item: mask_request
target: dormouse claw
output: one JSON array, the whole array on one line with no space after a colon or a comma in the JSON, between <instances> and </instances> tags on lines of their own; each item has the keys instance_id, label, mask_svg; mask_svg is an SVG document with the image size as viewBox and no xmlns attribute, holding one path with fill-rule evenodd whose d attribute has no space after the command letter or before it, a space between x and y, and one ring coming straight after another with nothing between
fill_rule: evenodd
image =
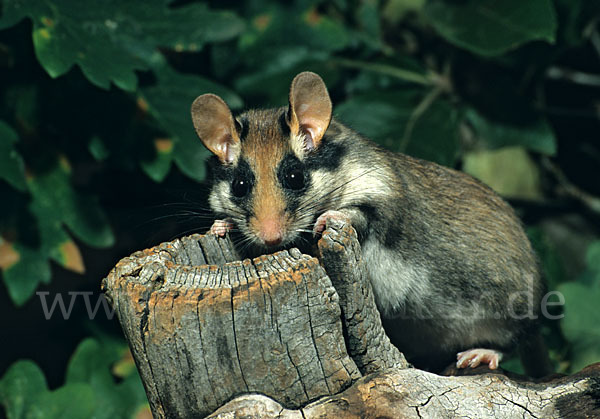
<instances>
[{"instance_id":1,"label":"dormouse claw","mask_svg":"<svg viewBox=\"0 0 600 419\"><path fill-rule=\"evenodd\" d=\"M322 214L318 217L313 228L314 235L322 234L326 227L326 223L328 219L336 219L341 220L349 224L350 224L350 220L346 213L340 211L332 210L328 210Z\"/></svg>"},{"instance_id":2,"label":"dormouse claw","mask_svg":"<svg viewBox=\"0 0 600 419\"><path fill-rule=\"evenodd\" d=\"M209 234L214 234L219 236L220 237L224 237L227 233L229 231L233 228L233 224L230 222L226 220L215 220L212 225L209 231Z\"/></svg>"}]
</instances>

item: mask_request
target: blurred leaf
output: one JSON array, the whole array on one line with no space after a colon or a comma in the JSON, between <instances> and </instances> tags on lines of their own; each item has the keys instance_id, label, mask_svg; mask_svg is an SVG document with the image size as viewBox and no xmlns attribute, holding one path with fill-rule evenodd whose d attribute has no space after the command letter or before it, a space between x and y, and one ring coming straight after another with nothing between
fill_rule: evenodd
<instances>
[{"instance_id":1,"label":"blurred leaf","mask_svg":"<svg viewBox=\"0 0 600 419\"><path fill-rule=\"evenodd\" d=\"M88 150L97 161L102 161L109 157L110 152L100 137L94 135L88 144Z\"/></svg>"},{"instance_id":2,"label":"blurred leaf","mask_svg":"<svg viewBox=\"0 0 600 419\"><path fill-rule=\"evenodd\" d=\"M517 357L510 357L507 359L503 359L500 364L500 368L504 369L503 370L518 374L525 375L525 372L522 364L520 359Z\"/></svg>"},{"instance_id":3,"label":"blurred leaf","mask_svg":"<svg viewBox=\"0 0 600 419\"><path fill-rule=\"evenodd\" d=\"M148 110L157 120L165 131L171 134L174 145L173 152L173 157L179 168L188 176L197 180L203 180L205 175L204 159L208 156L208 152L196 135L192 123L190 111L193 100L198 96L205 93L212 93L216 94L226 101L231 108L235 109L241 107L242 101L234 92L223 86L199 76L181 74L166 66L156 68L158 80L155 85L140 89L140 93L148 106ZM165 171L166 162L162 161L160 167L161 172ZM150 170L150 166L146 166L144 170ZM153 175L162 174L154 171ZM169 155L164 158L170 159Z\"/></svg>"},{"instance_id":4,"label":"blurred leaf","mask_svg":"<svg viewBox=\"0 0 600 419\"><path fill-rule=\"evenodd\" d=\"M24 191L26 190L24 161L21 156L14 147L14 145L18 140L17 134L9 125L2 121L0 121L0 178L6 180L10 185L19 190Z\"/></svg>"},{"instance_id":5,"label":"blurred leaf","mask_svg":"<svg viewBox=\"0 0 600 419\"><path fill-rule=\"evenodd\" d=\"M379 1L375 0L366 0L361 2L356 11L355 14L361 28L366 35L376 43L380 42L382 35L381 30L379 10Z\"/></svg>"},{"instance_id":6,"label":"blurred leaf","mask_svg":"<svg viewBox=\"0 0 600 419\"><path fill-rule=\"evenodd\" d=\"M40 242L39 249L20 242L13 243L3 240L0 245L3 250L3 256L0 260L4 280L11 298L17 305L22 305L34 292L40 282L48 283L51 276L48 258L52 259L64 267L78 273L83 273L85 269L80 250L63 227L67 226L79 239L92 246L103 247L111 246L115 241L105 214L91 197L79 193L71 187L70 168L66 160L62 159L46 172L36 175L32 174L27 179L27 186L31 194L30 211L36 218Z\"/></svg>"},{"instance_id":7,"label":"blurred leaf","mask_svg":"<svg viewBox=\"0 0 600 419\"><path fill-rule=\"evenodd\" d=\"M585 28L595 19L600 15L600 2L596 1L580 0L554 0L557 11L560 19L559 34L559 38L569 45L578 45L586 41L586 37L584 33Z\"/></svg>"},{"instance_id":8,"label":"blurred leaf","mask_svg":"<svg viewBox=\"0 0 600 419\"><path fill-rule=\"evenodd\" d=\"M31 177L28 181L29 188L33 198L30 209L37 216L42 236L42 241L48 248L55 248L64 243L66 238L58 232L63 223L70 228L75 235L87 244L92 246L103 247L111 246L114 242L114 238L105 214L92 198L79 193L73 189L70 183L70 168L67 161L63 159L50 170L44 173Z\"/></svg>"},{"instance_id":9,"label":"blurred leaf","mask_svg":"<svg viewBox=\"0 0 600 419\"><path fill-rule=\"evenodd\" d=\"M68 240L64 242L59 248L60 258L59 263L65 268L77 273L82 274L85 272L85 268L82 256L79 249L73 240Z\"/></svg>"},{"instance_id":10,"label":"blurred leaf","mask_svg":"<svg viewBox=\"0 0 600 419\"><path fill-rule=\"evenodd\" d=\"M504 0L500 1L492 0L464 0L460 1L444 0L428 0L423 11L428 20L440 34L450 42L458 46L484 56L495 56L516 48L524 43L535 40L543 40L554 44L557 25L556 14L551 0Z\"/></svg>"},{"instance_id":11,"label":"blurred leaf","mask_svg":"<svg viewBox=\"0 0 600 419\"><path fill-rule=\"evenodd\" d=\"M571 344L571 371L575 372L588 365L600 361L600 312L598 309L598 301L600 301L600 287L593 288L574 282L569 282L561 285L558 290L563 294L565 300L564 311L564 317L561 321L561 328L565 337Z\"/></svg>"},{"instance_id":12,"label":"blurred leaf","mask_svg":"<svg viewBox=\"0 0 600 419\"><path fill-rule=\"evenodd\" d=\"M0 267L2 268L3 280L6 286L11 300L18 306L24 304L33 294L39 283L50 283L51 273L49 264L47 260L47 255L41 251L19 243L11 243L0 239L0 248L2 257L0 260Z\"/></svg>"},{"instance_id":13,"label":"blurred leaf","mask_svg":"<svg viewBox=\"0 0 600 419\"><path fill-rule=\"evenodd\" d=\"M588 248L586 252L586 260L587 268L581 275L578 279L578 282L586 285L591 287L600 288L600 240L591 243Z\"/></svg>"},{"instance_id":14,"label":"blurred leaf","mask_svg":"<svg viewBox=\"0 0 600 419\"><path fill-rule=\"evenodd\" d=\"M111 372L111 366L123 358L123 354L128 353L128 349L124 342L117 342L109 340L100 341L89 338L79 344L68 365L65 384L75 386L85 383L91 385L97 406L92 417L99 419L103 418L130 417L143 405L147 403L145 392L135 368L129 369L129 373L121 376L122 381L117 383Z\"/></svg>"},{"instance_id":15,"label":"blurred leaf","mask_svg":"<svg viewBox=\"0 0 600 419\"><path fill-rule=\"evenodd\" d=\"M488 149L496 149L509 146L520 146L528 149L534 151L549 155L556 155L556 140L553 131L547 122L541 118L522 125L517 125L490 120L482 115L473 108L469 108L466 112L465 119L470 123L474 130L476 136L483 144Z\"/></svg>"},{"instance_id":16,"label":"blurred leaf","mask_svg":"<svg viewBox=\"0 0 600 419\"><path fill-rule=\"evenodd\" d=\"M97 411L94 392L88 384L83 385L66 385L54 391L40 394L33 404L29 407L27 418L52 419L87 419L91 417L96 409Z\"/></svg>"},{"instance_id":17,"label":"blurred leaf","mask_svg":"<svg viewBox=\"0 0 600 419\"><path fill-rule=\"evenodd\" d=\"M138 21L142 31L133 32L132 35L139 39L150 36L154 45L173 48L177 51L199 51L205 43L220 42L233 38L241 33L245 26L244 21L230 11L211 11L206 3L192 3L173 8L166 8L158 2L115 2L123 9L121 13L128 13L128 19ZM174 1L169 1L165 3L174 3Z\"/></svg>"},{"instance_id":18,"label":"blurred leaf","mask_svg":"<svg viewBox=\"0 0 600 419\"><path fill-rule=\"evenodd\" d=\"M129 350L125 350L121 358L117 362L113 364L111 371L115 376L120 378L124 378L136 373L136 366L132 355Z\"/></svg>"},{"instance_id":19,"label":"blurred leaf","mask_svg":"<svg viewBox=\"0 0 600 419\"><path fill-rule=\"evenodd\" d=\"M235 87L244 95L258 97L270 107L283 105L287 102L289 89L292 80L299 72L308 70L318 73L325 81L331 81L331 66L328 60L330 55L321 51L313 51L304 46L293 46L289 47L275 47L269 51L261 53L266 63L256 72L249 72L236 80Z\"/></svg>"},{"instance_id":20,"label":"blurred leaf","mask_svg":"<svg viewBox=\"0 0 600 419\"><path fill-rule=\"evenodd\" d=\"M8 419L33 418L78 418L85 419L90 418L101 419L133 417L144 410L147 405L147 400L144 389L135 368L129 370L129 374L122 376L122 380L118 384L110 373L110 365L120 359L128 351L125 343L107 340L100 342L94 339L86 339L77 348L68 365L65 385L52 392L48 390L44 375L37 365L30 361L18 361L10 367L0 381L0 402L6 409Z\"/></svg>"},{"instance_id":21,"label":"blurred leaf","mask_svg":"<svg viewBox=\"0 0 600 419\"><path fill-rule=\"evenodd\" d=\"M400 150L410 155L451 167L453 167L458 157L458 149L459 145L458 140L458 111L450 104L442 100L437 100L417 119L410 135L407 139L407 145L404 150Z\"/></svg>"},{"instance_id":22,"label":"blurred leaf","mask_svg":"<svg viewBox=\"0 0 600 419\"><path fill-rule=\"evenodd\" d=\"M505 197L535 200L542 198L539 170L524 149L520 147L508 147L492 151L479 151L466 153L463 158L463 170L485 183L501 195Z\"/></svg>"},{"instance_id":23,"label":"blurred leaf","mask_svg":"<svg viewBox=\"0 0 600 419\"><path fill-rule=\"evenodd\" d=\"M14 109L14 117L15 125L19 127L22 134L28 134L34 132L39 121L39 106L41 102L39 95L39 86L35 84L18 84L6 87L6 103Z\"/></svg>"},{"instance_id":24,"label":"blurred leaf","mask_svg":"<svg viewBox=\"0 0 600 419\"><path fill-rule=\"evenodd\" d=\"M30 361L18 361L10 366L0 381L0 404L5 407L8 419L18 419L27 417L27 413L35 400L41 395L48 392L46 381L43 373L37 365Z\"/></svg>"},{"instance_id":25,"label":"blurred leaf","mask_svg":"<svg viewBox=\"0 0 600 419\"><path fill-rule=\"evenodd\" d=\"M263 11L251 17L251 25L240 38L237 52L246 66L244 74L235 81L236 88L243 94L257 97L268 106L282 105L287 96L290 82L298 72L308 70L317 71L325 80L334 78L330 61L332 53L348 47L353 41L354 33L340 21L322 13L312 5L299 2L293 5L271 2Z\"/></svg>"},{"instance_id":26,"label":"blurred leaf","mask_svg":"<svg viewBox=\"0 0 600 419\"><path fill-rule=\"evenodd\" d=\"M102 2L84 2L77 0L63 0L59 2L25 2L18 0L5 0L0 28L5 28L28 16L33 22L33 39L37 58L50 76L57 77L67 72L76 63L88 79L97 86L107 89L112 81L119 88L130 91L135 90L137 83L136 70L144 70L155 61L156 47L163 46L181 50L199 50L205 43L229 39L243 30L243 22L230 12L211 12L205 4L192 4L172 9L162 2L123 2L115 0L106 0Z\"/></svg>"},{"instance_id":27,"label":"blurred leaf","mask_svg":"<svg viewBox=\"0 0 600 419\"><path fill-rule=\"evenodd\" d=\"M68 385L51 392L48 390L44 375L37 365L30 361L18 361L10 367L0 382L0 403L6 407L8 419L18 419L22 418L33 419L37 418L44 419L59 419L63 418L72 419L87 419L91 416L95 406L94 394L88 385Z\"/></svg>"},{"instance_id":28,"label":"blurred leaf","mask_svg":"<svg viewBox=\"0 0 600 419\"><path fill-rule=\"evenodd\" d=\"M340 120L360 133L385 146L392 148L402 136L408 119L422 93L420 90L407 89L398 91L374 92L355 96L346 101L339 104L335 107L335 113Z\"/></svg>"},{"instance_id":29,"label":"blurred leaf","mask_svg":"<svg viewBox=\"0 0 600 419\"><path fill-rule=\"evenodd\" d=\"M526 230L529 239L540 261L544 278L549 290L554 290L562 283L566 281L566 275L562 260L559 253L553 244L540 228L532 227Z\"/></svg>"},{"instance_id":30,"label":"blurred leaf","mask_svg":"<svg viewBox=\"0 0 600 419\"><path fill-rule=\"evenodd\" d=\"M312 6L299 10L289 5L272 2L267 9L252 18L250 27L242 35L240 39L240 50L251 64L262 64L262 53L268 52L269 48L281 46L291 47L301 45L315 51L337 51L346 47L350 41L350 35L343 23L321 13Z\"/></svg>"},{"instance_id":31,"label":"blurred leaf","mask_svg":"<svg viewBox=\"0 0 600 419\"><path fill-rule=\"evenodd\" d=\"M594 241L588 248L586 255L586 261L588 266L591 270L600 274L600 241ZM600 286L600 280L598 284Z\"/></svg>"},{"instance_id":32,"label":"blurred leaf","mask_svg":"<svg viewBox=\"0 0 600 419\"><path fill-rule=\"evenodd\" d=\"M145 173L152 179L157 182L161 182L168 174L173 156L173 141L169 139L162 139L158 138L154 140L155 155L153 161L142 161L141 166Z\"/></svg>"},{"instance_id":33,"label":"blurred leaf","mask_svg":"<svg viewBox=\"0 0 600 419\"><path fill-rule=\"evenodd\" d=\"M75 0L67 0L55 3L41 2L24 2L16 0L6 0L4 4L4 15L0 23L0 27L5 27L6 23L16 22L28 16L33 22L33 39L36 55L41 64L51 77L57 77L65 73L76 63L90 81L100 87L108 88L111 81L121 88L127 90L133 90L137 82L134 71L147 68L145 64L129 51L121 36L117 22L111 19L117 11L115 2L109 1L102 7L89 7L88 3Z\"/></svg>"},{"instance_id":34,"label":"blurred leaf","mask_svg":"<svg viewBox=\"0 0 600 419\"><path fill-rule=\"evenodd\" d=\"M384 8L381 17L386 20L393 24L397 24L407 13L412 12L417 12L421 10L425 4L426 0L390 0L385 3Z\"/></svg>"},{"instance_id":35,"label":"blurred leaf","mask_svg":"<svg viewBox=\"0 0 600 419\"><path fill-rule=\"evenodd\" d=\"M446 165L452 166L456 160L458 147L457 136L457 115L453 107L441 100L435 102L425 110L423 114L415 120L412 130L407 133L407 125L416 108L424 96L424 90L407 88L402 90L381 92L372 92L368 94L358 95L336 106L335 112L339 119L353 129L388 148L395 151L405 152L416 157L427 159Z\"/></svg>"}]
</instances>

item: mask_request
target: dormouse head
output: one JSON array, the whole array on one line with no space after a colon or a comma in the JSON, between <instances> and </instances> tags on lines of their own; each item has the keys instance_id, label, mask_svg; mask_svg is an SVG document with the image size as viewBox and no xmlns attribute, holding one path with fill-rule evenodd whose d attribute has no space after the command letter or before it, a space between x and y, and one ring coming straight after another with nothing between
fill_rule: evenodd
<instances>
[{"instance_id":1,"label":"dormouse head","mask_svg":"<svg viewBox=\"0 0 600 419\"><path fill-rule=\"evenodd\" d=\"M229 218L242 235L248 246L262 250L272 250L295 244L302 233L309 233L316 218L322 210L316 198L321 180L314 177L314 168L318 152L331 121L332 105L324 82L316 73L304 72L297 75L291 83L288 108L263 110L250 110L234 118L226 103L216 95L206 94L198 97L192 104L192 119L197 133L203 143L215 156L216 163L213 167L213 186L209 199L212 208L219 217Z\"/></svg>"}]
</instances>

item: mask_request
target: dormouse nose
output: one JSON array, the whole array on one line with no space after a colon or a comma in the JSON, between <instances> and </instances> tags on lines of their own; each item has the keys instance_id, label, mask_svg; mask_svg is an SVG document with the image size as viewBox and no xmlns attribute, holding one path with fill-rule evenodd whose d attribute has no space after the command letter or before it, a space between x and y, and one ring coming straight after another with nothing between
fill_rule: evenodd
<instances>
[{"instance_id":1,"label":"dormouse nose","mask_svg":"<svg viewBox=\"0 0 600 419\"><path fill-rule=\"evenodd\" d=\"M267 246L275 246L281 243L283 238L282 225L281 221L275 218L269 218L258 223L258 235Z\"/></svg>"}]
</instances>

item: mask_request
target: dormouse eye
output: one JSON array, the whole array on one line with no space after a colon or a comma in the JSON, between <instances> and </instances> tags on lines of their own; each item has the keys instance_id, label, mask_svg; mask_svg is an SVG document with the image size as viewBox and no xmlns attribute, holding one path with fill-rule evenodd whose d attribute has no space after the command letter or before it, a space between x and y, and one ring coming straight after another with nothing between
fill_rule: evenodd
<instances>
[{"instance_id":1,"label":"dormouse eye","mask_svg":"<svg viewBox=\"0 0 600 419\"><path fill-rule=\"evenodd\" d=\"M284 187L288 189L297 190L302 189L305 185L305 180L303 171L299 169L293 169L285 175L284 180Z\"/></svg>"},{"instance_id":2,"label":"dormouse eye","mask_svg":"<svg viewBox=\"0 0 600 419\"><path fill-rule=\"evenodd\" d=\"M250 182L247 180L240 177L238 177L233 180L231 187L233 195L238 198L241 198L247 195L250 189Z\"/></svg>"}]
</instances>

